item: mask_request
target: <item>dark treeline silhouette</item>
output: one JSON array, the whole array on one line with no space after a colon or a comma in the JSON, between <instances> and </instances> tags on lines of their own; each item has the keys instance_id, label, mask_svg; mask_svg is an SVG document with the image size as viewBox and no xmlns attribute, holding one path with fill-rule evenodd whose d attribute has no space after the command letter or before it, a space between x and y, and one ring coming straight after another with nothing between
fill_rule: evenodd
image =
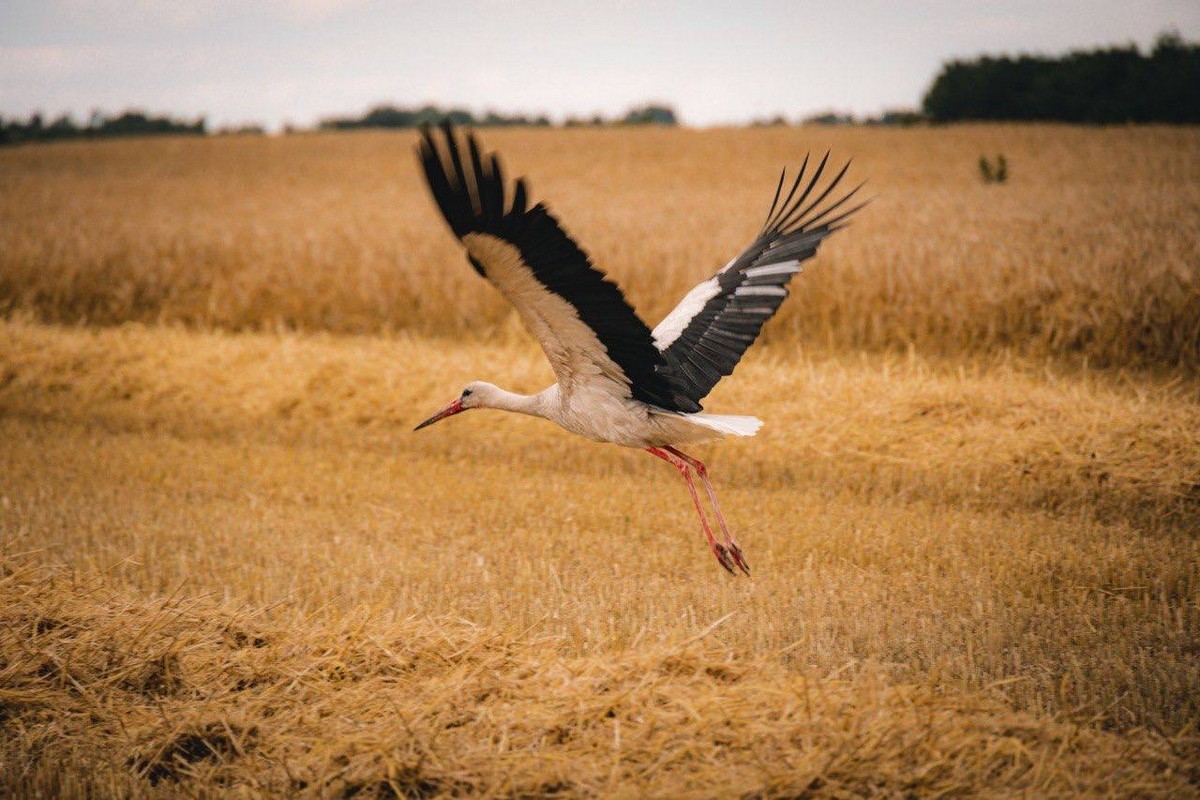
<instances>
[{"instance_id":1,"label":"dark treeline silhouette","mask_svg":"<svg viewBox=\"0 0 1200 800\"><path fill-rule=\"evenodd\" d=\"M921 113L911 109L890 109L874 116L859 117L847 112L829 111L812 114L801 119L801 124L810 125L837 126L859 125L872 126L905 127L916 125L926 121ZM780 117L766 124L787 124Z\"/></svg>"},{"instance_id":2,"label":"dark treeline silhouette","mask_svg":"<svg viewBox=\"0 0 1200 800\"><path fill-rule=\"evenodd\" d=\"M477 115L468 110L460 108L444 109L434 105L428 105L418 108L404 108L384 105L373 108L360 117L341 117L325 119L318 124L320 128L330 130L343 130L363 128L413 128L425 124L435 124L447 119L459 125L490 127L522 126L533 127L547 127L552 124L548 116L519 114L507 115L492 111ZM631 109L623 117L611 120L598 115L585 120L573 117L567 118L563 124L568 127L621 124L631 125L648 124L677 125L677 118L673 109L666 105L649 104Z\"/></svg>"},{"instance_id":3,"label":"dark treeline silhouette","mask_svg":"<svg viewBox=\"0 0 1200 800\"><path fill-rule=\"evenodd\" d=\"M608 124L639 125L652 124L657 125L676 126L678 122L674 109L669 106L657 104L650 104L630 109L623 117Z\"/></svg>"},{"instance_id":4,"label":"dark treeline silhouette","mask_svg":"<svg viewBox=\"0 0 1200 800\"><path fill-rule=\"evenodd\" d=\"M418 108L404 108L387 105L382 105L371 109L360 117L334 117L321 120L319 128L330 130L346 130L362 128L413 128L425 124L436 124L447 119L458 125L515 126L550 126L550 121L546 116L532 117L523 114L505 115L490 111L478 118L468 110L457 108L443 109L433 104Z\"/></svg>"},{"instance_id":5,"label":"dark treeline silhouette","mask_svg":"<svg viewBox=\"0 0 1200 800\"><path fill-rule=\"evenodd\" d=\"M79 125L67 114L47 123L41 113L34 113L25 121L0 117L0 144L155 134L175 134L262 135L265 127L255 124L222 127L210 132L203 117L193 122L175 119L167 116L155 117L132 109L112 118L95 111L86 124ZM461 108L443 108L434 105L412 108L383 105L370 109L360 117L330 117L319 122L317 128L325 130L348 130L366 128L414 128L426 123L435 124L447 118L456 124L486 127L524 126L529 127L548 127L553 124L546 115L504 114L491 111L478 115ZM562 123L565 127L621 125L678 125L674 109L664 104L647 104L630 109L623 117L611 119L598 115L585 119L569 117ZM302 130L289 125L284 128L284 133L295 133Z\"/></svg>"},{"instance_id":6,"label":"dark treeline silhouette","mask_svg":"<svg viewBox=\"0 0 1200 800\"><path fill-rule=\"evenodd\" d=\"M632 108L619 118L607 118L599 114L588 117L568 116L563 123L563 127L599 127L617 125L654 125L675 126L679 124L675 111L672 107L661 104L649 104Z\"/></svg>"},{"instance_id":7,"label":"dark treeline silhouette","mask_svg":"<svg viewBox=\"0 0 1200 800\"><path fill-rule=\"evenodd\" d=\"M935 122L967 120L1008 121L1060 121L1092 124L1137 122L1200 123L1200 44L1186 42L1176 33L1163 33L1147 55L1134 46L1071 52L1058 58L1041 56L997 57L985 56L974 60L948 62L936 77L923 102L924 113Z\"/></svg>"},{"instance_id":8,"label":"dark treeline silhouette","mask_svg":"<svg viewBox=\"0 0 1200 800\"><path fill-rule=\"evenodd\" d=\"M176 134L203 135L207 133L206 120L202 117L192 122L175 119L167 116L155 117L140 111L127 111L117 116L109 117L95 111L85 125L77 125L69 115L64 115L46 124L41 113L34 113L25 121L0 118L0 144L15 144L23 142L159 134Z\"/></svg>"}]
</instances>

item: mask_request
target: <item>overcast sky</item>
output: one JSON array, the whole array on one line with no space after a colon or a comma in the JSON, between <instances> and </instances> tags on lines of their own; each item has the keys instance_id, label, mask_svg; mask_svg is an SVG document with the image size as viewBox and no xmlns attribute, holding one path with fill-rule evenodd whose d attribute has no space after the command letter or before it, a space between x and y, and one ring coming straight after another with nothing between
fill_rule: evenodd
<instances>
[{"instance_id":1,"label":"overcast sky","mask_svg":"<svg viewBox=\"0 0 1200 800\"><path fill-rule=\"evenodd\" d=\"M989 52L1057 53L1073 48L1134 42L1145 47L1164 29L1175 28L1190 40L1200 39L1200 0L1108 0L969 2L950 0L682 3L471 0L432 3L368 0L0 0L0 115L24 117L36 109L52 116L68 110L82 121L93 108L113 112L131 107L186 116L206 115L212 125L257 121L276 127L286 121L307 125L328 114L358 114L375 103L460 105L478 111L613 115L649 99L672 103L687 124L706 125L778 114L794 118L830 108L860 114L917 104L943 60Z\"/></svg>"}]
</instances>

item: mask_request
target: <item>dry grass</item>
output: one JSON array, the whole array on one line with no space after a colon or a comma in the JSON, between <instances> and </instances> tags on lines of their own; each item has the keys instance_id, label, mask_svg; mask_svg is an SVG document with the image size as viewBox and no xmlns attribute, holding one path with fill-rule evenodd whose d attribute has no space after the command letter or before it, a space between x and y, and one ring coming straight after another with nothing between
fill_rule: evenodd
<instances>
[{"instance_id":1,"label":"dry grass","mask_svg":"<svg viewBox=\"0 0 1200 800\"><path fill-rule=\"evenodd\" d=\"M1035 368L1024 362L864 357L761 348L713 398L714 411L756 411L769 422L759 437L705 451L756 574L737 581L720 572L703 546L678 476L647 455L579 442L539 421L473 413L416 436L407 429L475 376L533 390L549 378L534 347L316 336L199 334L168 328L65 329L11 321L0 326L0 528L6 541L0 621L0 791L155 795L260 790L276 794L726 795L913 794L1196 795L1200 698L1199 388L1190 381Z\"/></svg>"},{"instance_id":2,"label":"dry grass","mask_svg":"<svg viewBox=\"0 0 1200 800\"><path fill-rule=\"evenodd\" d=\"M410 619L382 625L363 612L326 625L220 605L209 598L149 600L8 557L0 561L0 659L3 787L14 796L226 796L230 793L323 797L418 797L478 795L529 797L614 795L632 797L954 795L984 791L990 795L1179 797L1194 791L1194 769L1176 744L1140 733L1125 737L1017 713L997 701L932 684L893 686L874 680L814 678L769 659L744 659L697 641L649 647L615 656L564 657L545 638L499 634L458 621Z\"/></svg>"},{"instance_id":3,"label":"dry grass","mask_svg":"<svg viewBox=\"0 0 1200 800\"><path fill-rule=\"evenodd\" d=\"M780 166L831 145L839 156L855 157L854 177L869 178L877 200L848 233L831 242L767 336L778 341L951 353L1013 348L1022 352L1086 357L1098 365L1154 364L1191 369L1200 361L1200 136L1195 128L1084 129L1049 126L980 126L917 130L795 129L691 131L486 131L485 142L504 153L511 170L525 173L594 256L619 280L648 319L658 319L683 293L743 247L759 224ZM172 321L234 329L288 328L350 332L391 330L490 337L510 327L510 312L467 268L417 178L409 134L366 133L359 135L130 141L13 148L0 151L0 311L26 310L45 321ZM1001 151L1014 173L1005 186L986 186L977 178L976 159Z\"/></svg>"},{"instance_id":4,"label":"dry grass","mask_svg":"<svg viewBox=\"0 0 1200 800\"><path fill-rule=\"evenodd\" d=\"M650 320L737 250L757 225L779 165L831 142L880 198L827 248L736 376L709 399L711 411L758 414L768 422L760 436L703 450L755 572L751 580L727 577L706 551L678 475L647 455L578 441L543 422L477 412L416 436L408 430L473 378L535 392L551 377L506 306L467 268L417 180L407 134L86 143L0 150L0 709L0 795L85 796L851 796L1200 796L1200 243L1200 130L980 126L932 130L488 131L485 139L525 173ZM1006 153L1013 183L986 187L974 175L979 154Z\"/></svg>"}]
</instances>

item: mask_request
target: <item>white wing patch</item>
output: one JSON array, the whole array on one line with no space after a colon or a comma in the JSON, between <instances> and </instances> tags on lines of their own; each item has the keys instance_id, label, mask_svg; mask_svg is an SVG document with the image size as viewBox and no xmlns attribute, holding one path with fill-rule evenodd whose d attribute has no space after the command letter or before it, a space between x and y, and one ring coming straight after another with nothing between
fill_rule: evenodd
<instances>
[{"instance_id":1,"label":"white wing patch","mask_svg":"<svg viewBox=\"0 0 1200 800\"><path fill-rule=\"evenodd\" d=\"M696 314L700 312L710 300L720 292L720 286L715 276L694 287L680 302L652 331L655 346L661 351L671 345L683 332Z\"/></svg>"},{"instance_id":2,"label":"white wing patch","mask_svg":"<svg viewBox=\"0 0 1200 800\"><path fill-rule=\"evenodd\" d=\"M764 276L783 275L795 274L802 271L799 261L795 260L780 263L748 268L742 272L746 277L752 279Z\"/></svg>"},{"instance_id":3,"label":"white wing patch","mask_svg":"<svg viewBox=\"0 0 1200 800\"><path fill-rule=\"evenodd\" d=\"M768 296L787 297L788 291L782 287L766 285L767 286L742 286L734 290L734 294L740 296Z\"/></svg>"},{"instance_id":4,"label":"white wing patch","mask_svg":"<svg viewBox=\"0 0 1200 800\"><path fill-rule=\"evenodd\" d=\"M695 286L663 320L654 328L652 335L656 346L661 352L674 343L694 318L721 290L718 277L724 273L735 263L736 259L724 267L713 277ZM741 272L747 280L765 276L798 274L802 269L797 259L750 268ZM741 286L733 292L738 295L787 296L787 290L780 287L768 286ZM745 309L749 313L758 313L760 308ZM768 315L774 311L768 310Z\"/></svg>"},{"instance_id":5,"label":"white wing patch","mask_svg":"<svg viewBox=\"0 0 1200 800\"><path fill-rule=\"evenodd\" d=\"M626 398L631 396L630 379L611 358L593 330L581 320L574 306L560 296L550 291L536 278L516 247L501 239L484 233L467 233L462 240L468 252L484 269L487 277L516 309L530 332L542 347L560 385L564 398L585 383L592 389L601 388L615 396Z\"/></svg>"}]
</instances>

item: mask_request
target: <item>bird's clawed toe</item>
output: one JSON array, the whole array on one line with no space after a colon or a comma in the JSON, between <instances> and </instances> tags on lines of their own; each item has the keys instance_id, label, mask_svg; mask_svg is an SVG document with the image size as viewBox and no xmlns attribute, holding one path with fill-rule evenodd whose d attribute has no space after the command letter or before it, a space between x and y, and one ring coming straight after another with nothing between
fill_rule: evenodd
<instances>
[{"instance_id":1,"label":"bird's clawed toe","mask_svg":"<svg viewBox=\"0 0 1200 800\"><path fill-rule=\"evenodd\" d=\"M750 568L739 546L731 541L726 545L713 541L712 546L713 552L721 566L731 574L737 575L739 568L744 575L750 576Z\"/></svg>"},{"instance_id":2,"label":"bird's clawed toe","mask_svg":"<svg viewBox=\"0 0 1200 800\"><path fill-rule=\"evenodd\" d=\"M745 575L750 576L750 568L741 550L736 543L730 542L728 546L729 552L734 562L737 566Z\"/></svg>"},{"instance_id":3,"label":"bird's clawed toe","mask_svg":"<svg viewBox=\"0 0 1200 800\"><path fill-rule=\"evenodd\" d=\"M736 575L735 562L729 551L724 545L714 542L712 545L713 552L721 566L727 570L731 574Z\"/></svg>"}]
</instances>

